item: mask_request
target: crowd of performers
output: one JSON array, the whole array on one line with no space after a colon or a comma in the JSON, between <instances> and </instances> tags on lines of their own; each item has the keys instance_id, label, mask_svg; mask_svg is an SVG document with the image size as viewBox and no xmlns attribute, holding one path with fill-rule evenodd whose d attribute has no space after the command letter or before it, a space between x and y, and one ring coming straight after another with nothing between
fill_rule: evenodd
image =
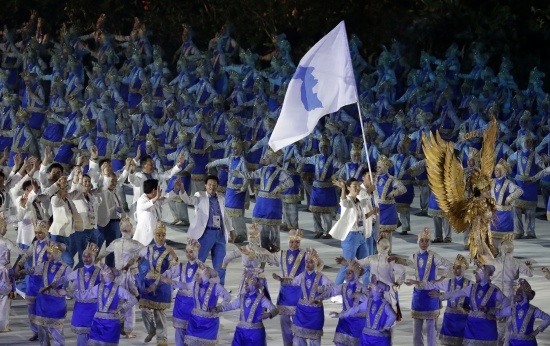
<instances>
[{"instance_id":1,"label":"crowd of performers","mask_svg":"<svg viewBox=\"0 0 550 346\"><path fill-rule=\"evenodd\" d=\"M338 345L390 345L392 327L399 317L397 287L403 283L415 286L411 308L414 321L414 345L422 345L424 323L428 345L436 345L440 300L449 300L439 338L445 345L536 345L536 335L550 323L550 317L530 304L535 292L519 274L533 276L533 266L513 258L513 239L535 239L535 213L540 189L546 206L550 193L548 158L550 135L550 98L542 89L545 73L533 67L525 91L514 82L511 62L504 56L497 72L485 65L490 57L480 48L469 51L474 69L462 72L460 48L453 43L440 59L423 52L415 69L405 59L405 46L395 41L371 62L360 56L361 41L352 34L349 43L362 111L347 106L323 118L310 136L275 153L268 144L295 68L285 35L272 35L273 52L261 57L240 46L231 36L232 25L226 23L202 52L193 43L194 30L184 23L181 46L169 63L162 48L149 42L150 31L138 18L128 36L110 34L105 14L97 20L95 31L85 34L74 26L62 26L59 37L50 34L46 20L34 13L20 29L4 27L0 69L0 159L0 200L4 217L3 234L9 222L17 228L17 245L0 237L0 331L8 331L9 306L16 293L26 298L32 339L63 346L67 296L76 299L71 325L80 345L117 345L121 334L133 339L135 308L140 307L147 332L146 342L168 343L166 310L172 306L176 345L208 345L217 343L220 312L241 309L233 344L266 344L262 320L279 315L284 345L319 344L324 329L323 299L342 295L342 309L334 341ZM482 191L491 202L489 241L492 260L458 256L453 263L428 249L431 243L452 243L452 223L429 183L429 171L423 139L457 142L451 150L464 168L465 181L479 172L484 133L495 121L498 125L494 144L492 182ZM322 273L323 264L315 248L301 249L298 208L303 200L313 215L315 239L340 239L343 253L336 261L342 266L334 282ZM424 229L418 233L419 250L408 259L391 256L392 233L400 227L403 237L411 232L410 207L415 195L414 185L420 189L420 216L433 216L435 235ZM165 203L176 227L186 227L189 238L183 262L166 242L166 227L160 222ZM235 301L224 288L227 264L241 256L244 272ZM262 268L267 263L281 266L283 276L272 276L282 285L277 300L273 305ZM479 245L469 229L464 232L464 249ZM463 272L476 259L475 282L464 279ZM289 230L289 249L281 249L280 230ZM246 227L244 214L253 198L252 226ZM405 265L415 269L416 280L405 280ZM226 243L249 243L227 254ZM133 188L133 201L127 201L124 185ZM187 205L196 209L190 224ZM437 279L438 267L446 269L444 277ZM12 266L9 252L20 255ZM210 253L213 267L204 264ZM534 319L544 320L535 330ZM135 220L135 230L125 212ZM91 56L91 66L82 64Z\"/></svg>"}]
</instances>

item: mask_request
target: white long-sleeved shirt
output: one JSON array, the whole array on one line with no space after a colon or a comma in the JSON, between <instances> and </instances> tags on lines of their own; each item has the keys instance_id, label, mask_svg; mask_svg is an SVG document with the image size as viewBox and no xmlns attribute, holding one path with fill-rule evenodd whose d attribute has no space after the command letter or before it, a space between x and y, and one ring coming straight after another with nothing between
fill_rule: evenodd
<instances>
[{"instance_id":1,"label":"white long-sleeved shirt","mask_svg":"<svg viewBox=\"0 0 550 346\"><path fill-rule=\"evenodd\" d=\"M492 260L489 264L495 266L495 270L490 281L501 290L507 298L512 299L514 294L514 282L519 279L520 273L531 278L533 275L533 269L528 266L522 261L513 257L512 254L507 253Z\"/></svg>"}]
</instances>

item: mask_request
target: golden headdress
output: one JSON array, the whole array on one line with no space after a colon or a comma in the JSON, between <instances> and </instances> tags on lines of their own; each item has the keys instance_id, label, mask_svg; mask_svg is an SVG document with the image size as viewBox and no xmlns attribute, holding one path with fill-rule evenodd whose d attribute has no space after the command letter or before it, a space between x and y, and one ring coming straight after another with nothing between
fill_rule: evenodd
<instances>
[{"instance_id":1,"label":"golden headdress","mask_svg":"<svg viewBox=\"0 0 550 346\"><path fill-rule=\"evenodd\" d=\"M483 87L483 91L492 92L490 93L494 92L495 88L494 84L489 80L486 80Z\"/></svg>"},{"instance_id":2,"label":"golden headdress","mask_svg":"<svg viewBox=\"0 0 550 346\"><path fill-rule=\"evenodd\" d=\"M263 91L265 84L264 86L264 81L262 77L260 76L256 76L254 79L253 87L256 88L262 89Z\"/></svg>"},{"instance_id":3,"label":"golden headdress","mask_svg":"<svg viewBox=\"0 0 550 346\"><path fill-rule=\"evenodd\" d=\"M480 151L474 147L469 147L468 150L468 159L472 159L479 163L481 156L481 155Z\"/></svg>"},{"instance_id":4,"label":"golden headdress","mask_svg":"<svg viewBox=\"0 0 550 346\"><path fill-rule=\"evenodd\" d=\"M200 263L198 268L196 272L197 275L201 275L202 274L209 278L209 279L214 278L218 276L217 271L211 268L203 263Z\"/></svg>"},{"instance_id":5,"label":"golden headdress","mask_svg":"<svg viewBox=\"0 0 550 346\"><path fill-rule=\"evenodd\" d=\"M469 267L469 265L467 259L460 254L458 254L453 264L454 265L462 266L463 270L467 270Z\"/></svg>"},{"instance_id":6,"label":"golden headdress","mask_svg":"<svg viewBox=\"0 0 550 346\"><path fill-rule=\"evenodd\" d=\"M233 130L237 130L241 125L240 121L239 123L239 118L238 116L234 116L229 119L226 120L226 126L231 129ZM234 140L236 139L235 137Z\"/></svg>"},{"instance_id":7,"label":"golden headdress","mask_svg":"<svg viewBox=\"0 0 550 346\"><path fill-rule=\"evenodd\" d=\"M214 97L213 102L215 104L223 104L225 100L223 96L219 94L218 94Z\"/></svg>"},{"instance_id":8,"label":"golden headdress","mask_svg":"<svg viewBox=\"0 0 550 346\"><path fill-rule=\"evenodd\" d=\"M92 124L92 123L88 116L83 116L81 119L81 126L82 126L89 129L93 127Z\"/></svg>"},{"instance_id":9,"label":"golden headdress","mask_svg":"<svg viewBox=\"0 0 550 346\"><path fill-rule=\"evenodd\" d=\"M61 243L57 243L52 241L48 241L47 246L47 250L50 254L61 255L66 249L66 245Z\"/></svg>"},{"instance_id":10,"label":"golden headdress","mask_svg":"<svg viewBox=\"0 0 550 346\"><path fill-rule=\"evenodd\" d=\"M365 134L368 134L372 136L376 135L377 133L373 123L369 121L370 122L365 123L365 124L364 128Z\"/></svg>"},{"instance_id":11,"label":"golden headdress","mask_svg":"<svg viewBox=\"0 0 550 346\"><path fill-rule=\"evenodd\" d=\"M27 119L31 117L31 114L24 108L20 107L16 114L16 117L23 119Z\"/></svg>"},{"instance_id":12,"label":"golden headdress","mask_svg":"<svg viewBox=\"0 0 550 346\"><path fill-rule=\"evenodd\" d=\"M92 71L95 72L102 73L103 71L103 69L101 65L96 62L92 62Z\"/></svg>"},{"instance_id":13,"label":"golden headdress","mask_svg":"<svg viewBox=\"0 0 550 346\"><path fill-rule=\"evenodd\" d=\"M388 170L393 166L393 163L384 155L380 155L380 156L376 163L377 163L377 166L379 166Z\"/></svg>"},{"instance_id":14,"label":"golden headdress","mask_svg":"<svg viewBox=\"0 0 550 346\"><path fill-rule=\"evenodd\" d=\"M10 104L14 102L18 99L18 95L16 94L4 94L3 99L10 103Z\"/></svg>"},{"instance_id":15,"label":"golden headdress","mask_svg":"<svg viewBox=\"0 0 550 346\"><path fill-rule=\"evenodd\" d=\"M84 104L84 102L82 100L75 96L71 96L69 99L69 103L72 107L79 108L83 106Z\"/></svg>"},{"instance_id":16,"label":"golden headdress","mask_svg":"<svg viewBox=\"0 0 550 346\"><path fill-rule=\"evenodd\" d=\"M352 147L350 153L353 157L354 154L361 154L362 152L363 147L361 143L359 142L354 142L353 144L352 142Z\"/></svg>"},{"instance_id":17,"label":"golden headdress","mask_svg":"<svg viewBox=\"0 0 550 346\"><path fill-rule=\"evenodd\" d=\"M364 274L364 270L362 267L359 263L359 262L354 259L350 259L352 260L348 261L347 269L352 271L358 276L356 277L360 277Z\"/></svg>"},{"instance_id":18,"label":"golden headdress","mask_svg":"<svg viewBox=\"0 0 550 346\"><path fill-rule=\"evenodd\" d=\"M404 112L401 108L395 116L395 120L397 121L401 121L403 123L406 119L406 117Z\"/></svg>"},{"instance_id":19,"label":"golden headdress","mask_svg":"<svg viewBox=\"0 0 550 346\"><path fill-rule=\"evenodd\" d=\"M431 189L443 213L457 233L461 233L467 230L473 222L493 206L495 201L478 199L479 193L490 188L492 183L491 178L494 168L494 153L498 124L493 114L491 114L491 120L483 134L483 143L480 161L480 169L472 169L468 177L464 180L464 170L462 164L454 154L454 142L445 142L437 131L428 138L424 133L422 139L424 151L426 158L426 168ZM493 258L491 241L476 243L473 232L470 236L470 258L483 257L488 260ZM491 230L483 229L477 232L486 232Z\"/></svg>"},{"instance_id":20,"label":"golden headdress","mask_svg":"<svg viewBox=\"0 0 550 346\"><path fill-rule=\"evenodd\" d=\"M324 146L330 146L330 141L328 137L324 135L322 135L321 139L319 141L319 147Z\"/></svg>"},{"instance_id":21,"label":"golden headdress","mask_svg":"<svg viewBox=\"0 0 550 346\"><path fill-rule=\"evenodd\" d=\"M518 291L521 291L525 293L529 301L535 298L535 291L533 290L532 289L529 283L525 279L521 278L518 281L518 285L514 288Z\"/></svg>"},{"instance_id":22,"label":"golden headdress","mask_svg":"<svg viewBox=\"0 0 550 346\"><path fill-rule=\"evenodd\" d=\"M303 236L303 231L300 229L291 229L289 232L288 237L289 241L292 240L301 241L301 240Z\"/></svg>"},{"instance_id":23,"label":"golden headdress","mask_svg":"<svg viewBox=\"0 0 550 346\"><path fill-rule=\"evenodd\" d=\"M495 168L497 168L502 172L500 173L504 176L508 175L511 171L511 167L510 167L505 159L501 158L497 164L496 164Z\"/></svg>"},{"instance_id":24,"label":"golden headdress","mask_svg":"<svg viewBox=\"0 0 550 346\"><path fill-rule=\"evenodd\" d=\"M335 121L330 120L326 122L325 127L327 129L329 129L333 131L337 131L339 130L339 126L338 125Z\"/></svg>"},{"instance_id":25,"label":"golden headdress","mask_svg":"<svg viewBox=\"0 0 550 346\"><path fill-rule=\"evenodd\" d=\"M85 253L87 253L95 257L96 257L99 252L99 246L92 242L89 242L87 245L86 249L82 252Z\"/></svg>"},{"instance_id":26,"label":"golden headdress","mask_svg":"<svg viewBox=\"0 0 550 346\"><path fill-rule=\"evenodd\" d=\"M121 232L126 233L131 233L133 229L133 227L131 221L129 217L125 217L121 219L119 224L120 230Z\"/></svg>"},{"instance_id":27,"label":"golden headdress","mask_svg":"<svg viewBox=\"0 0 550 346\"><path fill-rule=\"evenodd\" d=\"M158 144L157 138L154 135L153 133L147 133L146 138L146 146L152 146L150 147L157 146Z\"/></svg>"},{"instance_id":28,"label":"golden headdress","mask_svg":"<svg viewBox=\"0 0 550 346\"><path fill-rule=\"evenodd\" d=\"M245 143L237 138L235 138L231 140L231 147L234 148L240 149L244 149L244 147Z\"/></svg>"},{"instance_id":29,"label":"golden headdress","mask_svg":"<svg viewBox=\"0 0 550 346\"><path fill-rule=\"evenodd\" d=\"M410 149L412 142L412 141L409 136L405 135L401 140L398 145L402 145L403 146L405 151L408 151Z\"/></svg>"},{"instance_id":30,"label":"golden headdress","mask_svg":"<svg viewBox=\"0 0 550 346\"><path fill-rule=\"evenodd\" d=\"M317 271L320 272L324 266L324 264L317 252L314 248L307 248L306 251L306 260L311 260L315 263L317 267Z\"/></svg>"},{"instance_id":31,"label":"golden headdress","mask_svg":"<svg viewBox=\"0 0 550 346\"><path fill-rule=\"evenodd\" d=\"M511 233L508 233L502 238L500 246L502 253L508 253L510 254L514 252L514 243L515 235L513 232L509 232Z\"/></svg>"},{"instance_id":32,"label":"golden headdress","mask_svg":"<svg viewBox=\"0 0 550 346\"><path fill-rule=\"evenodd\" d=\"M11 74L10 70L6 70L0 69L0 79L8 79L8 78L10 75Z\"/></svg>"},{"instance_id":33,"label":"golden headdress","mask_svg":"<svg viewBox=\"0 0 550 346\"><path fill-rule=\"evenodd\" d=\"M420 110L418 115L417 115L416 119L420 121L429 122L432 120L433 115L431 112L427 112Z\"/></svg>"},{"instance_id":34,"label":"golden headdress","mask_svg":"<svg viewBox=\"0 0 550 346\"><path fill-rule=\"evenodd\" d=\"M280 150L279 150L275 152L269 145L265 152L265 157L272 157L276 159L277 159L282 155L282 151Z\"/></svg>"},{"instance_id":35,"label":"golden headdress","mask_svg":"<svg viewBox=\"0 0 550 346\"><path fill-rule=\"evenodd\" d=\"M229 70L228 72L229 78L236 81L241 79L241 78L238 72L237 72L233 70Z\"/></svg>"},{"instance_id":36,"label":"golden headdress","mask_svg":"<svg viewBox=\"0 0 550 346\"><path fill-rule=\"evenodd\" d=\"M178 138L185 141L189 140L191 138L191 134L186 131L185 129L181 129L178 133Z\"/></svg>"},{"instance_id":37,"label":"golden headdress","mask_svg":"<svg viewBox=\"0 0 550 346\"><path fill-rule=\"evenodd\" d=\"M42 232L47 233L49 229L49 226L47 221L43 220L33 220L33 224L34 232Z\"/></svg>"},{"instance_id":38,"label":"golden headdress","mask_svg":"<svg viewBox=\"0 0 550 346\"><path fill-rule=\"evenodd\" d=\"M522 116L520 117L520 121L523 120L531 121L532 119L531 112L527 110L524 110Z\"/></svg>"},{"instance_id":39,"label":"golden headdress","mask_svg":"<svg viewBox=\"0 0 550 346\"><path fill-rule=\"evenodd\" d=\"M257 223L253 223L255 224L248 225L247 228L247 234L249 239L258 238L260 235L260 231Z\"/></svg>"},{"instance_id":40,"label":"golden headdress","mask_svg":"<svg viewBox=\"0 0 550 346\"><path fill-rule=\"evenodd\" d=\"M199 251L201 246L200 242L196 239L190 238L188 238L187 242L186 249L189 249L193 251Z\"/></svg>"},{"instance_id":41,"label":"golden headdress","mask_svg":"<svg viewBox=\"0 0 550 346\"><path fill-rule=\"evenodd\" d=\"M429 228L428 227L424 227L422 231L418 234L418 239L426 239L431 240L431 233Z\"/></svg>"},{"instance_id":42,"label":"golden headdress","mask_svg":"<svg viewBox=\"0 0 550 346\"><path fill-rule=\"evenodd\" d=\"M263 288L265 280L265 275L263 271L263 270L256 268L246 268L243 274L243 281L252 285L257 289Z\"/></svg>"},{"instance_id":43,"label":"golden headdress","mask_svg":"<svg viewBox=\"0 0 550 346\"><path fill-rule=\"evenodd\" d=\"M162 234L166 235L166 227L164 223L162 222L158 222L157 226L154 232L155 236L157 234Z\"/></svg>"},{"instance_id":44,"label":"golden headdress","mask_svg":"<svg viewBox=\"0 0 550 346\"><path fill-rule=\"evenodd\" d=\"M144 96L143 97L141 103L141 107L144 109L149 109L149 110L153 109L153 103L150 96L148 94Z\"/></svg>"}]
</instances>

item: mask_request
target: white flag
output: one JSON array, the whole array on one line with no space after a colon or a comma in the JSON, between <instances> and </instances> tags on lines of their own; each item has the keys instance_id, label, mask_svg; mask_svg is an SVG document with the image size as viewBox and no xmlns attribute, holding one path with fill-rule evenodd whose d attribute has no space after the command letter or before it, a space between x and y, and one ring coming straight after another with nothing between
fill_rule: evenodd
<instances>
[{"instance_id":1,"label":"white flag","mask_svg":"<svg viewBox=\"0 0 550 346\"><path fill-rule=\"evenodd\" d=\"M272 149L276 151L305 137L311 133L320 119L325 115L337 111L343 106L357 102L357 95L356 84L349 49L344 20L339 25L323 38L312 48L306 54L301 60L288 86L281 112L269 142Z\"/></svg>"}]
</instances>

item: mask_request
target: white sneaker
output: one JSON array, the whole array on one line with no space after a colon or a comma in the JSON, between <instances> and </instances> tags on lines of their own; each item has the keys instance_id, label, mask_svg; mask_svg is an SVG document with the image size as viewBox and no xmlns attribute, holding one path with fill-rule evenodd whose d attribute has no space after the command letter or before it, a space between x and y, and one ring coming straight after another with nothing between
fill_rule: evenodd
<instances>
[{"instance_id":1,"label":"white sneaker","mask_svg":"<svg viewBox=\"0 0 550 346\"><path fill-rule=\"evenodd\" d=\"M333 303L337 303L341 304L343 301L342 295L338 295L338 296L333 297L332 296L330 301Z\"/></svg>"}]
</instances>

